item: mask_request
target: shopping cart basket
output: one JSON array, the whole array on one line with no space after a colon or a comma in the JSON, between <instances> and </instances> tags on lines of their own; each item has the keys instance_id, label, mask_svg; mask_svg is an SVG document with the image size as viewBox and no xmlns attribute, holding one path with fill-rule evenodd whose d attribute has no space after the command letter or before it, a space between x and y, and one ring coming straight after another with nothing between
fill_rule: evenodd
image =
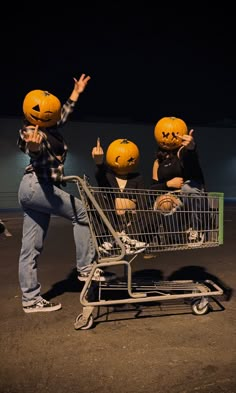
<instances>
[{"instance_id":1,"label":"shopping cart basket","mask_svg":"<svg viewBox=\"0 0 236 393\"><path fill-rule=\"evenodd\" d=\"M192 280L146 281L133 279L132 266L138 255L142 255L143 259L151 257L157 253L202 248L216 247L223 244L223 220L224 194L217 192L194 194L185 194L178 192L166 193L155 190L145 189L126 189L122 192L117 188L104 188L91 186L86 177L72 176L65 176L63 181L75 183L78 189L79 195L87 211L92 236L98 255L98 259L84 285L80 294L80 302L84 309L76 318L74 325L75 329L85 330L91 328L94 322L94 310L104 307L132 304L138 305L153 302L159 303L165 301L182 299L190 304L192 312L196 315L206 314L211 308L210 300L223 294L223 289L217 284L211 280L197 281ZM123 274L120 279L106 282L96 282L91 279L96 268L109 268L113 266L121 266Z\"/></svg>"}]
</instances>

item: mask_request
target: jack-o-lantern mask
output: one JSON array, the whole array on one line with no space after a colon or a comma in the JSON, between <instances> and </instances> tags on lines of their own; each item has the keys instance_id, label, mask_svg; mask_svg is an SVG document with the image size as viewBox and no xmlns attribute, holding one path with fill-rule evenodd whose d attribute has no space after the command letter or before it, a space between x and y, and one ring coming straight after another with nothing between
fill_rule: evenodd
<instances>
[{"instance_id":1,"label":"jack-o-lantern mask","mask_svg":"<svg viewBox=\"0 0 236 393\"><path fill-rule=\"evenodd\" d=\"M61 104L59 99L55 96L47 91L39 90L33 90L28 93L25 97L23 103L23 112L26 118L31 124L40 126L41 127L50 127L56 125L57 121L61 118Z\"/></svg>"},{"instance_id":2,"label":"jack-o-lantern mask","mask_svg":"<svg viewBox=\"0 0 236 393\"><path fill-rule=\"evenodd\" d=\"M134 171L134 170L138 164L140 155L139 150L136 144L126 139L117 139L112 142L108 147L106 154L106 161L109 166L116 174L121 175L125 175Z\"/></svg>"},{"instance_id":3,"label":"jack-o-lantern mask","mask_svg":"<svg viewBox=\"0 0 236 393\"><path fill-rule=\"evenodd\" d=\"M155 127L154 132L154 136L158 144L162 149L167 150L172 150L177 148L181 146L182 141L181 136L186 135L188 132L187 125L182 119L174 117L164 117L158 121Z\"/></svg>"}]
</instances>

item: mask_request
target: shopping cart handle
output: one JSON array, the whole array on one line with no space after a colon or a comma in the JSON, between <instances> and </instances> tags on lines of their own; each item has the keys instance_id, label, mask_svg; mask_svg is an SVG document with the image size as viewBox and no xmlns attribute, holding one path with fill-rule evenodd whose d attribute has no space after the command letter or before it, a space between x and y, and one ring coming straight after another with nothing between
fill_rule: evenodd
<instances>
[{"instance_id":1,"label":"shopping cart handle","mask_svg":"<svg viewBox=\"0 0 236 393\"><path fill-rule=\"evenodd\" d=\"M81 180L82 179L78 176L73 175L71 176L63 176L62 181L63 182L77 182Z\"/></svg>"}]
</instances>

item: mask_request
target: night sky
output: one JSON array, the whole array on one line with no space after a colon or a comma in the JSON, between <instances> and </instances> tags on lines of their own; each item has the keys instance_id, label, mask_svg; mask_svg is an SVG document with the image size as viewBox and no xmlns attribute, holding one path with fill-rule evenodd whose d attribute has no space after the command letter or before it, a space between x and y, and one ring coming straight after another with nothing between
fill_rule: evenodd
<instances>
[{"instance_id":1,"label":"night sky","mask_svg":"<svg viewBox=\"0 0 236 393\"><path fill-rule=\"evenodd\" d=\"M73 88L73 77L79 77L81 73L89 74L92 78L86 90L81 97L78 107L72 116L72 120L91 121L101 120L152 123L164 116L179 116L189 123L207 124L231 124L236 122L235 77L236 61L235 23L233 10L225 7L213 7L204 2L204 7L194 3L187 5L154 5L150 2L132 2L113 1L88 3L82 6L78 2L75 9L65 3L65 9L55 9L55 13L42 12L44 3L34 6L34 11L30 12L29 8L23 6L13 13L7 12L1 16L5 23L1 28L1 97L0 116L22 116L22 101L29 90L44 89L56 95L64 103Z\"/></svg>"}]
</instances>

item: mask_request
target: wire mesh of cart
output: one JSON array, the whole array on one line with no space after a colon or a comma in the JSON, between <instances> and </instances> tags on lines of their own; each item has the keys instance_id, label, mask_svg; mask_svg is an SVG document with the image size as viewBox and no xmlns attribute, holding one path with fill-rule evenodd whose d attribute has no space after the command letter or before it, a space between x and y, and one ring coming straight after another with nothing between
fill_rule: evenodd
<instances>
[{"instance_id":1,"label":"wire mesh of cart","mask_svg":"<svg viewBox=\"0 0 236 393\"><path fill-rule=\"evenodd\" d=\"M206 314L211 308L210 300L223 294L223 289L216 283L211 280L198 281L190 280L158 281L152 280L147 283L145 279L137 281L133 279L133 263L139 255L144 261L158 253L201 248L217 247L223 244L223 234L224 194L219 192L201 193L166 192L148 189L125 189L121 192L119 188L95 187L90 185L86 176L65 176L64 181L76 183L80 197L87 211L92 236L98 255L98 259L84 285L80 295L80 301L84 311L77 316L74 324L75 330L88 330L94 323L94 310L96 309L98 319L100 307L107 307L122 304L140 304L182 299L190 303L192 312L197 315ZM104 282L97 282L92 279L97 266L103 269L108 269L115 266L121 266L123 273L122 278Z\"/></svg>"}]
</instances>

